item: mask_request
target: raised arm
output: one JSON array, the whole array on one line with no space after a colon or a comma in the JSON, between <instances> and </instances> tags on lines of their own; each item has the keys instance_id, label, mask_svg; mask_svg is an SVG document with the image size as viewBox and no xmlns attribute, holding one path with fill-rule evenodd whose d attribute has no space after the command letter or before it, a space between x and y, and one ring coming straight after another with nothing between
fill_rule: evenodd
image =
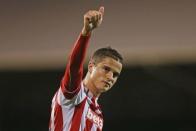
<instances>
[{"instance_id":1,"label":"raised arm","mask_svg":"<svg viewBox=\"0 0 196 131\"><path fill-rule=\"evenodd\" d=\"M76 94L77 94L80 89L80 84L82 80L83 72L83 66L84 60L86 53L90 36L92 31L99 26L102 22L104 11L104 7L100 7L99 11L93 10L88 11L84 16L84 25L82 31L73 48L70 54L66 68L65 73L61 82L61 88L66 98L71 98Z\"/></svg>"}]
</instances>

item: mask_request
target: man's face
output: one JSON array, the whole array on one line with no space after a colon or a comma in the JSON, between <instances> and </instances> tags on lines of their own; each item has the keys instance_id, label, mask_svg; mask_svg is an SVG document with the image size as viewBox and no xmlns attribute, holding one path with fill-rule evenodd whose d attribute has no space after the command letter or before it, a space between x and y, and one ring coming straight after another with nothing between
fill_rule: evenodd
<instances>
[{"instance_id":1,"label":"man's face","mask_svg":"<svg viewBox=\"0 0 196 131\"><path fill-rule=\"evenodd\" d=\"M107 91L114 85L118 78L122 69L122 64L118 61L110 57L105 57L107 58L103 58L100 62L96 64L90 63L89 66L90 78L93 85L96 90L101 93Z\"/></svg>"}]
</instances>

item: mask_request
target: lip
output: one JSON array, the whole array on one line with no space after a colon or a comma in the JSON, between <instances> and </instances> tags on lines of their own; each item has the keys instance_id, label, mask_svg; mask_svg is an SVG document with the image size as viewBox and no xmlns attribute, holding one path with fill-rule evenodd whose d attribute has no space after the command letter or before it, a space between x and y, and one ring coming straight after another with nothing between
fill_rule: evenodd
<instances>
[{"instance_id":1,"label":"lip","mask_svg":"<svg viewBox=\"0 0 196 131\"><path fill-rule=\"evenodd\" d=\"M109 82L105 81L103 81L104 83L110 87L111 84Z\"/></svg>"}]
</instances>

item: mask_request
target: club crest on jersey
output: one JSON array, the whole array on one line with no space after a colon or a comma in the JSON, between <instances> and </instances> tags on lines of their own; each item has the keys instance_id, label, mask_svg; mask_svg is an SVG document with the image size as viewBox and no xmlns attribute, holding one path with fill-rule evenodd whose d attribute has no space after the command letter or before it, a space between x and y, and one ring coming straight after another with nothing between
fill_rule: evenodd
<instances>
[{"instance_id":1,"label":"club crest on jersey","mask_svg":"<svg viewBox=\"0 0 196 131\"><path fill-rule=\"evenodd\" d=\"M93 111L89 108L87 114L87 118L91 121L98 126L98 128L102 130L103 126L103 119L100 117Z\"/></svg>"}]
</instances>

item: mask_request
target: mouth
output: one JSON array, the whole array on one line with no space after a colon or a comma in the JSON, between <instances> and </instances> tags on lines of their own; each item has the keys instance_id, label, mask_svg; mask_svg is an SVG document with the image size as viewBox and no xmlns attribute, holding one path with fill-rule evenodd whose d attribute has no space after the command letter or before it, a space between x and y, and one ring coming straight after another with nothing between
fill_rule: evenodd
<instances>
[{"instance_id":1,"label":"mouth","mask_svg":"<svg viewBox=\"0 0 196 131\"><path fill-rule=\"evenodd\" d=\"M103 81L109 88L111 85L109 82L105 81Z\"/></svg>"}]
</instances>

